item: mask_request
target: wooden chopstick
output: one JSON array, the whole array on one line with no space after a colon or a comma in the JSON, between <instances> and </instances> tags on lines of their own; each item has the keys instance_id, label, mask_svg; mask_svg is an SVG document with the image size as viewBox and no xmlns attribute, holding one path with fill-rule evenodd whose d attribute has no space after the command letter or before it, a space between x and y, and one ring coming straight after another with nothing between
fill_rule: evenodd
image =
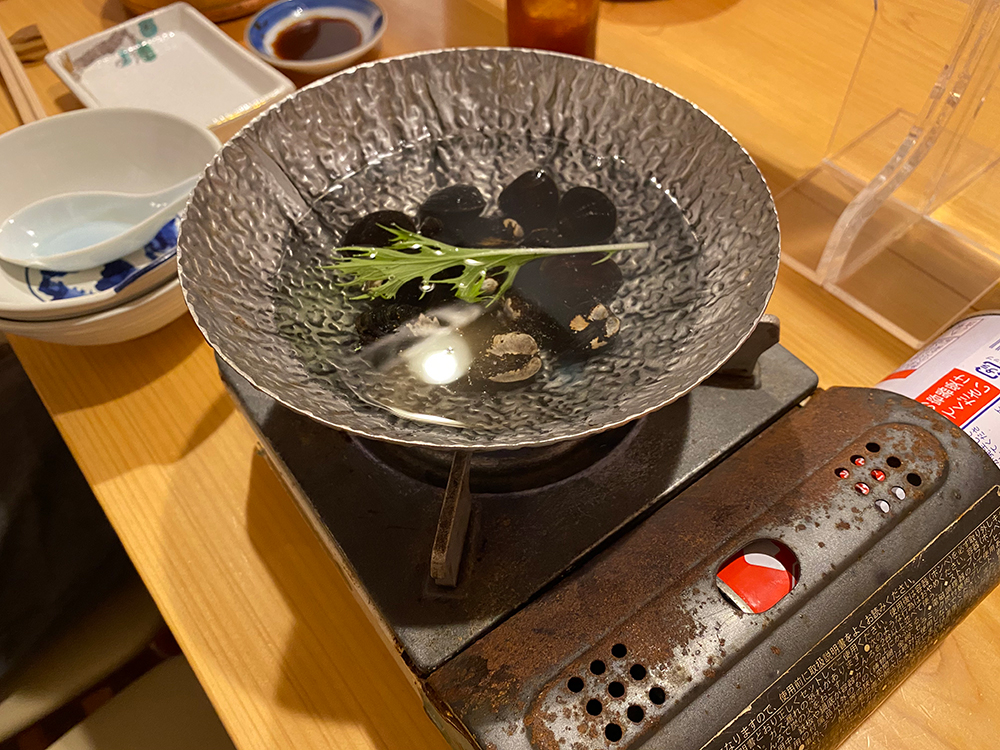
<instances>
[{"instance_id":1,"label":"wooden chopstick","mask_svg":"<svg viewBox=\"0 0 1000 750\"><path fill-rule=\"evenodd\" d=\"M43 106L30 82L22 65L2 29L0 29L0 75L7 87L21 120L25 124L44 118L46 114Z\"/></svg>"}]
</instances>

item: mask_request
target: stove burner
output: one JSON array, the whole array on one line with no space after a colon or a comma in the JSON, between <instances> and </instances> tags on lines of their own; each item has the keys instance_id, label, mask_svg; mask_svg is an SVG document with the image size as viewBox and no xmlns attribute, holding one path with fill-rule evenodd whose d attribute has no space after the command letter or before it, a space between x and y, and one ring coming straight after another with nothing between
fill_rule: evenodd
<instances>
[{"instance_id":1,"label":"stove burner","mask_svg":"<svg viewBox=\"0 0 1000 750\"><path fill-rule=\"evenodd\" d=\"M715 376L687 396L640 420L633 428L571 444L499 456L506 461L487 468L498 457L483 453L472 472L476 487L509 488L514 480L536 488L495 494L470 494L467 482L456 482L453 494L441 488L453 456L432 458L428 451L376 445L331 429L278 405L220 362L224 379L258 432L266 452L313 523L320 527L380 624L418 676L432 673L659 507L790 410L816 388L816 375L778 344L724 376ZM850 452L839 465L849 469L850 487L876 466L857 467L849 463ZM886 478L885 491L897 485L912 493L904 473ZM535 473L532 464L558 465L558 473ZM451 588L441 581L438 567L455 579ZM619 726L632 726L623 713ZM490 474L509 477L495 483ZM890 491L887 502L898 504Z\"/></svg>"},{"instance_id":2,"label":"stove burner","mask_svg":"<svg viewBox=\"0 0 1000 750\"><path fill-rule=\"evenodd\" d=\"M517 492L546 486L575 475L594 465L616 448L637 425L639 421L595 435L552 445L511 450L474 452L471 457L470 490L475 493L494 493ZM403 446L359 437L358 441L369 455L412 478L430 485L442 488L446 488L454 453L417 446Z\"/></svg>"}]
</instances>

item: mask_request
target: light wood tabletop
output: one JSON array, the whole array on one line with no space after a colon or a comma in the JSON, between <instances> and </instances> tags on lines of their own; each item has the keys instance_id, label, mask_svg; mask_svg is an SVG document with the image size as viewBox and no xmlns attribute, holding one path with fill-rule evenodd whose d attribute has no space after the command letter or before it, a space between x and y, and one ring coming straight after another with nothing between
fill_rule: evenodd
<instances>
[{"instance_id":1,"label":"light wood tabletop","mask_svg":"<svg viewBox=\"0 0 1000 750\"><path fill-rule=\"evenodd\" d=\"M151 336L116 346L73 348L12 337L12 344L234 740L241 750L333 748L418 750L446 747L324 548L258 450L252 431L225 393L210 350L187 315ZM752 154L774 189L782 189L821 159L872 12L869 0L651 0L603 5L597 57L667 85L700 105L728 128ZM995 748L1000 729L1000 596L996 591L955 630L923 665L848 739L845 748ZM783 269L769 309L781 317L783 344L819 372L822 385L871 385L906 359L912 351L794 272ZM504 43L502 0L380 0L389 15L382 56L444 46L497 45ZM53 50L125 19L118 0L0 0L0 25L8 34L34 22ZM29 66L28 75L50 114L81 106L43 63ZM0 132L18 125L11 103L0 93ZM222 26L240 39L246 20Z\"/></svg>"}]
</instances>

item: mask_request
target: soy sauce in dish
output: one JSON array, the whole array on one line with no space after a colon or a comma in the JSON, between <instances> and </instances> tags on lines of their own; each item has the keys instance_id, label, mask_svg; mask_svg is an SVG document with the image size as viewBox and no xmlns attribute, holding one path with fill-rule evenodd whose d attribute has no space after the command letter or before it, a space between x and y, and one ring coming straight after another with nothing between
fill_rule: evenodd
<instances>
[{"instance_id":1,"label":"soy sauce in dish","mask_svg":"<svg viewBox=\"0 0 1000 750\"><path fill-rule=\"evenodd\" d=\"M277 57L287 60L314 60L332 57L345 53L361 44L362 38L361 30L353 23L345 19L314 17L300 21L279 32L273 44L273 50Z\"/></svg>"}]
</instances>

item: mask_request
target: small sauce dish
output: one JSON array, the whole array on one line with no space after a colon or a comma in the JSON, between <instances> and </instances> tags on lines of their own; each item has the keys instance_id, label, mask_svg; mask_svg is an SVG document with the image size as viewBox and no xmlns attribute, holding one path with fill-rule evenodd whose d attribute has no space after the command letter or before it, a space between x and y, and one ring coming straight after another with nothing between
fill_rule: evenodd
<instances>
[{"instance_id":1,"label":"small sauce dish","mask_svg":"<svg viewBox=\"0 0 1000 750\"><path fill-rule=\"evenodd\" d=\"M249 23L245 35L245 42L250 49L269 64L282 69L313 75L324 75L346 68L372 50L380 41L386 25L385 14L373 0L279 0L260 11Z\"/></svg>"}]
</instances>

